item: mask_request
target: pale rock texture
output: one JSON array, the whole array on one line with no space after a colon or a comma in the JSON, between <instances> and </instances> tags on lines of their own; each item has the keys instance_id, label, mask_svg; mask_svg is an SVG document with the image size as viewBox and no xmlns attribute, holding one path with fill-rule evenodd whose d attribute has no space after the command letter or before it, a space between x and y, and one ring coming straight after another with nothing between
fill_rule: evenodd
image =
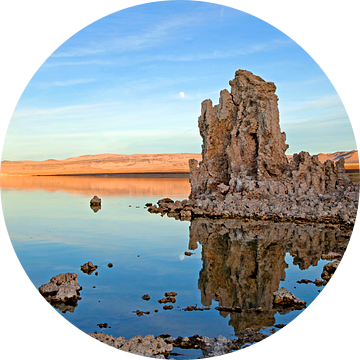
<instances>
[{"instance_id":1,"label":"pale rock texture","mask_svg":"<svg viewBox=\"0 0 360 360\"><path fill-rule=\"evenodd\" d=\"M293 155L290 162L285 154L287 147L285 133L280 131L279 114L277 103L279 98L275 95L276 86L271 82L267 82L245 70L237 70L234 80L230 81L231 93L226 90L221 91L219 104L214 107L211 100L203 101L198 123L201 136L203 140L202 149L202 162L195 159L189 160L191 191L189 200L181 202L182 210L172 209L172 218L190 219L197 216L232 218L255 218L265 220L287 220L324 222L354 224L357 211L359 186L352 184L349 177L345 172L343 157L334 164L331 160L321 163L317 155L311 156L306 151ZM169 204L159 201L159 207L153 206L148 211L158 213L169 213Z\"/></svg>"},{"instance_id":2,"label":"pale rock texture","mask_svg":"<svg viewBox=\"0 0 360 360\"><path fill-rule=\"evenodd\" d=\"M134 354L150 357L157 357L163 355L167 355L173 350L173 345L167 343L161 338L155 338L154 335L148 335L144 337L139 335L127 340L123 337L114 338L112 335L102 334L88 334L92 337L108 345L124 351L130 352ZM163 356L158 358L165 358Z\"/></svg>"},{"instance_id":3,"label":"pale rock texture","mask_svg":"<svg viewBox=\"0 0 360 360\"><path fill-rule=\"evenodd\" d=\"M300 299L295 297L295 295L282 286L278 291L274 292L274 304L277 305L287 307L292 307L301 308L306 307L306 301Z\"/></svg>"},{"instance_id":4,"label":"pale rock texture","mask_svg":"<svg viewBox=\"0 0 360 360\"><path fill-rule=\"evenodd\" d=\"M51 278L49 283L41 285L39 288L39 292L43 295L46 300L51 303L54 307L59 308L64 312L68 311L73 312L77 304L78 300L80 300L80 293L81 287L78 282L76 273L66 273L57 275ZM60 306L61 302L68 306Z\"/></svg>"},{"instance_id":5,"label":"pale rock texture","mask_svg":"<svg viewBox=\"0 0 360 360\"><path fill-rule=\"evenodd\" d=\"M285 153L288 147L285 133L280 130L278 103L278 98L275 94L276 86L271 82L267 82L245 70L237 70L234 80L230 81L231 93L226 90L221 91L219 105L213 106L211 100L203 100L201 114L198 120L199 130L203 140L202 151L202 160L199 165L197 160L190 160L190 178L192 189L190 198L198 198L204 194L212 194L218 191L223 194L227 185L230 193L257 192L263 194L292 194L301 195L307 193L328 193L338 190L343 191L345 187L350 185L350 178L345 174L344 160L340 160L334 165L330 160L323 164L319 161L317 156L311 156L306 152L302 152L293 156L292 162L289 163Z\"/></svg>"}]
</instances>

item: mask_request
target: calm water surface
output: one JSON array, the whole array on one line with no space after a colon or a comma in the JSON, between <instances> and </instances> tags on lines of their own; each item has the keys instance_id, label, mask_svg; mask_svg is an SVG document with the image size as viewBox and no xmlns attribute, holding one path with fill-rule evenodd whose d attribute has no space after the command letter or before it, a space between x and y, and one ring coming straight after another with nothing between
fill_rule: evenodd
<instances>
[{"instance_id":1,"label":"calm water surface","mask_svg":"<svg viewBox=\"0 0 360 360\"><path fill-rule=\"evenodd\" d=\"M18 257L27 274L36 287L48 282L52 276L67 272L77 272L82 298L76 307L69 307L56 310L78 328L88 333L100 330L97 324L107 322L111 328L101 330L114 336L158 335L166 333L172 336L190 336L196 334L214 337L221 335L232 339L249 327L270 334L276 324L287 324L304 310L278 312L272 305L273 292L284 286L298 297L311 303L323 288L311 284L298 284L297 280L319 278L326 261L321 259L322 254L345 251L351 233L323 226L246 222L235 220L205 220L181 221L148 213L143 204L156 201L165 196L181 200L188 196L190 189L188 178L141 178L64 176L58 177L1 177L2 204L8 232ZM157 301L170 291L178 292L174 309L165 311ZM258 307L264 310L260 313L248 312L236 313L220 312L214 309L219 305L230 307L239 306L245 310ZM80 266L89 260L98 266L98 276L81 273ZM95 194L102 199L102 209L95 213L89 206L89 201ZM196 358L202 355L201 350L174 350L185 355L176 358ZM200 307L211 307L208 311L181 311L185 307L196 304ZM150 311L150 315L138 317L135 310ZM152 298L147 302L140 298L148 293ZM196 254L186 257L186 250ZM109 262L113 264L112 268L106 267ZM216 301L215 292L220 294Z\"/></svg>"}]
</instances>

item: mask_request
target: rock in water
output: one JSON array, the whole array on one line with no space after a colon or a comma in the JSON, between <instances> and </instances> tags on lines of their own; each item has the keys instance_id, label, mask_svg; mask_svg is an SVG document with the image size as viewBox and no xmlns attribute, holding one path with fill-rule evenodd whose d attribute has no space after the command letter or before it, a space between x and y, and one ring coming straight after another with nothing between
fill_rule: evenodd
<instances>
[{"instance_id":1,"label":"rock in water","mask_svg":"<svg viewBox=\"0 0 360 360\"><path fill-rule=\"evenodd\" d=\"M44 296L45 299L57 308L63 309L58 306L62 303L67 305L71 305L70 309L64 307L63 312L68 311L74 311L71 307L77 307L77 301L81 299L79 291L82 290L78 282L76 273L66 273L57 275L51 278L49 283L41 285L39 288L40 293Z\"/></svg>"},{"instance_id":2,"label":"rock in water","mask_svg":"<svg viewBox=\"0 0 360 360\"><path fill-rule=\"evenodd\" d=\"M282 286L278 291L274 292L274 303L275 305L294 309L301 309L305 307L307 302L298 298L295 297L295 295Z\"/></svg>"},{"instance_id":3,"label":"rock in water","mask_svg":"<svg viewBox=\"0 0 360 360\"><path fill-rule=\"evenodd\" d=\"M127 340L122 337L114 338L113 336L105 334L87 334L92 337L106 344L121 350L130 352L134 354L150 357L154 357L157 355L163 355L167 356L172 351L173 347L171 344L167 344L162 338L155 338L154 335L148 335L144 337L139 335Z\"/></svg>"},{"instance_id":4,"label":"rock in water","mask_svg":"<svg viewBox=\"0 0 360 360\"><path fill-rule=\"evenodd\" d=\"M90 261L87 263L85 263L80 267L82 272L87 273L89 275L90 275L99 267L96 265L92 265L94 264Z\"/></svg>"},{"instance_id":5,"label":"rock in water","mask_svg":"<svg viewBox=\"0 0 360 360\"><path fill-rule=\"evenodd\" d=\"M285 154L287 147L285 133L280 130L278 103L278 98L275 94L276 86L271 82L267 82L248 71L237 70L234 80L230 81L231 93L226 90L221 90L219 104L214 107L211 100L203 101L198 124L202 140L202 161L189 160L191 191L189 200L171 204L167 198L158 202L159 207L150 207L147 211L155 213L167 213L176 218L189 219L200 216L232 218L236 217L257 218L268 220L279 219L354 224L357 210L359 186L352 184L349 177L345 172L344 159L340 159L336 164L329 160L322 164L316 156L312 156L307 152L295 153L290 163Z\"/></svg>"},{"instance_id":6,"label":"rock in water","mask_svg":"<svg viewBox=\"0 0 360 360\"><path fill-rule=\"evenodd\" d=\"M96 196L94 196L90 201L90 207L95 213L99 211L100 209L101 211L101 199Z\"/></svg>"},{"instance_id":7,"label":"rock in water","mask_svg":"<svg viewBox=\"0 0 360 360\"><path fill-rule=\"evenodd\" d=\"M94 196L90 201L90 205L93 206L101 206L101 199L96 196Z\"/></svg>"}]
</instances>

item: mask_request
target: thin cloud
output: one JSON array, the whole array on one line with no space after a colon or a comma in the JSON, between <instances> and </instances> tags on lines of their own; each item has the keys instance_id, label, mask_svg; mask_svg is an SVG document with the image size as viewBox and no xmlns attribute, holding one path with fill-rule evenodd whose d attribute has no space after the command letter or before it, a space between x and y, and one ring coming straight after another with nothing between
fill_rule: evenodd
<instances>
[{"instance_id":1,"label":"thin cloud","mask_svg":"<svg viewBox=\"0 0 360 360\"><path fill-rule=\"evenodd\" d=\"M23 119L27 120L31 118L48 117L53 117L60 118L68 116L75 116L80 113L82 113L86 110L91 110L92 113L95 110L104 109L108 108L112 106L116 106L122 104L119 102L103 102L105 103L89 104L84 104L78 105L57 107L51 108L35 108L19 110L15 110L15 111L11 120L19 120Z\"/></svg>"},{"instance_id":2,"label":"thin cloud","mask_svg":"<svg viewBox=\"0 0 360 360\"><path fill-rule=\"evenodd\" d=\"M100 66L107 65L112 65L117 64L113 61L99 60L90 60L86 61L66 61L49 63L45 63L42 67L49 68L61 66L77 66L96 65L102 65Z\"/></svg>"},{"instance_id":3,"label":"thin cloud","mask_svg":"<svg viewBox=\"0 0 360 360\"><path fill-rule=\"evenodd\" d=\"M330 123L334 122L338 122L338 123L351 128L350 122L346 114L346 113L339 111L335 113L326 114L318 116L309 117L305 117L300 119L294 120L288 119L290 120L281 120L281 124L285 126L282 126L287 129L296 129L294 128L308 129L320 127L326 128Z\"/></svg>"},{"instance_id":4,"label":"thin cloud","mask_svg":"<svg viewBox=\"0 0 360 360\"><path fill-rule=\"evenodd\" d=\"M90 83L95 81L95 79L69 79L71 80L60 81L56 81L48 83L40 83L39 85L42 87L48 88L51 87L64 87L82 84Z\"/></svg>"},{"instance_id":5,"label":"thin cloud","mask_svg":"<svg viewBox=\"0 0 360 360\"><path fill-rule=\"evenodd\" d=\"M78 57L107 53L118 53L142 50L158 46L166 42L174 40L174 31L188 25L199 24L199 20L198 16L184 16L173 19L170 19L143 32L138 34L127 36L120 36L111 38L111 40L106 40L100 43L91 42L88 46L80 48L75 48L60 52L54 53L51 58Z\"/></svg>"},{"instance_id":6,"label":"thin cloud","mask_svg":"<svg viewBox=\"0 0 360 360\"><path fill-rule=\"evenodd\" d=\"M247 46L237 50L227 51L218 50L214 50L208 53L203 53L189 54L180 56L176 55L170 55L148 56L148 57L136 60L134 61L141 62L161 61L182 62L222 59L227 58L239 56L244 56L254 54L254 53L270 51L278 48L293 44L293 40L283 40L277 39L268 43L264 43L254 44Z\"/></svg>"},{"instance_id":7,"label":"thin cloud","mask_svg":"<svg viewBox=\"0 0 360 360\"><path fill-rule=\"evenodd\" d=\"M343 105L338 95L331 95L333 96L328 96L321 99L302 103L301 105L294 106L286 108L282 111L282 114L285 115L291 114L295 112L305 111L309 110L322 109L326 110L327 109L333 109L335 108L340 109L344 112L345 112L343 106Z\"/></svg>"}]
</instances>

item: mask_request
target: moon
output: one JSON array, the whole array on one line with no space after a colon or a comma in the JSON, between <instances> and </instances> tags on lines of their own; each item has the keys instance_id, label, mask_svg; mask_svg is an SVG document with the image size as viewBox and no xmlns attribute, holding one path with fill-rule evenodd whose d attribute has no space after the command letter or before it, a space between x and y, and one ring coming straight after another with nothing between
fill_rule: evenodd
<instances>
[{"instance_id":1,"label":"moon","mask_svg":"<svg viewBox=\"0 0 360 360\"><path fill-rule=\"evenodd\" d=\"M180 91L179 96L183 98L185 96L184 92L181 92Z\"/></svg>"}]
</instances>

